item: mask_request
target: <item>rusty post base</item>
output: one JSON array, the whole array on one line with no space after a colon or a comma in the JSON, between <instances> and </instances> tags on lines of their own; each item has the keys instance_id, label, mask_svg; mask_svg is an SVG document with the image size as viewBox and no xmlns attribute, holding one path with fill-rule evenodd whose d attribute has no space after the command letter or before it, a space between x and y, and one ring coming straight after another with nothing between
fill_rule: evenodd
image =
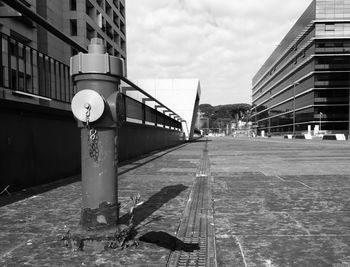
<instances>
[{"instance_id":1,"label":"rusty post base","mask_svg":"<svg viewBox=\"0 0 350 267\"><path fill-rule=\"evenodd\" d=\"M86 208L82 209L81 213L80 224L84 230L96 230L116 227L118 222L119 214L119 204L109 204L106 202L104 202L99 205L99 207L95 209Z\"/></svg>"}]
</instances>

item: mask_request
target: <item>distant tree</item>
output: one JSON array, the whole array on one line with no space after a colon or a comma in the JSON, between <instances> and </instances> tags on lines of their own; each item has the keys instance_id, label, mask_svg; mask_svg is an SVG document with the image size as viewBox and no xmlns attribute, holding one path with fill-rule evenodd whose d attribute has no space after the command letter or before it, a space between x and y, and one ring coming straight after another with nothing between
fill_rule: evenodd
<instances>
[{"instance_id":1,"label":"distant tree","mask_svg":"<svg viewBox=\"0 0 350 267\"><path fill-rule=\"evenodd\" d=\"M242 120L249 121L250 117L250 110L252 106L250 104L242 103L237 104L231 104L225 105L213 106L209 104L203 104L199 105L199 110L205 115L203 116L209 117L210 121L210 128L219 128L223 121L232 120L230 121Z\"/></svg>"}]
</instances>

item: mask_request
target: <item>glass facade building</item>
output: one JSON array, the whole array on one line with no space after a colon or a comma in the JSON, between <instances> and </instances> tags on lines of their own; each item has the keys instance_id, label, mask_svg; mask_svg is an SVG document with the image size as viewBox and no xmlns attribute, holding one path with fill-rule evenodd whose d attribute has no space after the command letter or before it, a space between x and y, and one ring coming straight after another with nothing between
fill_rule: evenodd
<instances>
[{"instance_id":1,"label":"glass facade building","mask_svg":"<svg viewBox=\"0 0 350 267\"><path fill-rule=\"evenodd\" d=\"M274 134L300 133L308 131L308 124L313 130L316 126L333 133L340 133L349 134L349 101L350 71L350 0L314 0L305 11L253 78L252 93L252 120L257 123L258 130Z\"/></svg>"}]
</instances>

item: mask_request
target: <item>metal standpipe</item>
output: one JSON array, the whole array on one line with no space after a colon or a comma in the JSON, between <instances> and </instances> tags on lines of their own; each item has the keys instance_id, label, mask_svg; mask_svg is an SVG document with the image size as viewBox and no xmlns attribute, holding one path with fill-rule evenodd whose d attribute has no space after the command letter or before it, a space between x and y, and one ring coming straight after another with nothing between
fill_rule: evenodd
<instances>
[{"instance_id":1,"label":"metal standpipe","mask_svg":"<svg viewBox=\"0 0 350 267\"><path fill-rule=\"evenodd\" d=\"M80 53L71 58L70 67L73 82L77 89L77 93L72 100L72 111L78 122L78 126L81 130L81 156L82 178L82 206L80 224L85 229L100 229L109 228L117 225L119 216L118 195L117 172L118 155L117 154L117 126L121 123L118 120L120 114L124 109L122 106L121 96L118 91L120 83L120 77L124 76L124 63L122 59L106 54L102 39L97 38L93 38L89 46L87 54Z\"/></svg>"}]
</instances>

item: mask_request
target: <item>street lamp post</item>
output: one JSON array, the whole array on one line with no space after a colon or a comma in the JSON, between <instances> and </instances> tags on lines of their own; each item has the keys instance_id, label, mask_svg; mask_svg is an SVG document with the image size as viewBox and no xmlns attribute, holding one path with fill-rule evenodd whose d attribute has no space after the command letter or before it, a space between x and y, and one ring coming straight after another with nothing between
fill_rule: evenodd
<instances>
[{"instance_id":1,"label":"street lamp post","mask_svg":"<svg viewBox=\"0 0 350 267\"><path fill-rule=\"evenodd\" d=\"M208 126L207 134L209 134L210 126L210 120L208 116L207 121L207 128Z\"/></svg>"},{"instance_id":2,"label":"street lamp post","mask_svg":"<svg viewBox=\"0 0 350 267\"><path fill-rule=\"evenodd\" d=\"M293 85L293 138L295 138L295 125L296 121L295 114L295 92L296 86L297 84L298 86L299 82L294 82Z\"/></svg>"},{"instance_id":3,"label":"street lamp post","mask_svg":"<svg viewBox=\"0 0 350 267\"><path fill-rule=\"evenodd\" d=\"M320 132L321 130L321 121L323 114L322 112L318 113L320 114L319 129Z\"/></svg>"}]
</instances>

